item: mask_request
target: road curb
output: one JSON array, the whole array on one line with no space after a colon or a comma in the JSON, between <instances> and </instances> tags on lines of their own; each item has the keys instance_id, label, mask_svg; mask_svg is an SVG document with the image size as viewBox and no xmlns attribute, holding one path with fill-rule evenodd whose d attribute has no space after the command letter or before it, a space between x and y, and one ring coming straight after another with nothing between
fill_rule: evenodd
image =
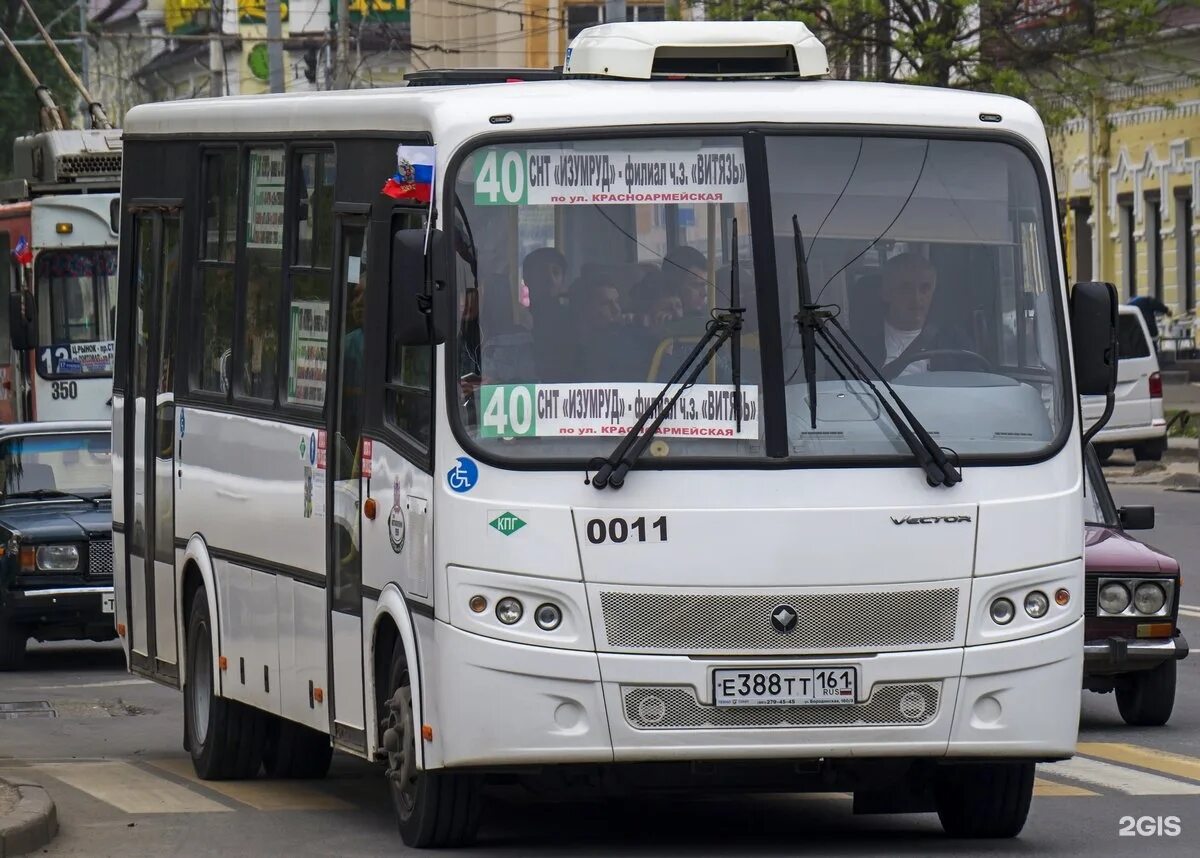
<instances>
[{"instance_id":1,"label":"road curb","mask_svg":"<svg viewBox=\"0 0 1200 858\"><path fill-rule=\"evenodd\" d=\"M51 842L58 830L56 807L46 790L38 784L0 779L0 785L14 788L19 796L16 808L0 817L0 858L10 858L37 850Z\"/></svg>"}]
</instances>

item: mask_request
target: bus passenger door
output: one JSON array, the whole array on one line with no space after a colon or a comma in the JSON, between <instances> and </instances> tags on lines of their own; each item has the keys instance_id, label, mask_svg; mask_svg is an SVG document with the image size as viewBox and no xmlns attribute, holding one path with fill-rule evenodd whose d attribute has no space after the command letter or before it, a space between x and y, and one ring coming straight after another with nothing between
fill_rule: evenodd
<instances>
[{"instance_id":1,"label":"bus passenger door","mask_svg":"<svg viewBox=\"0 0 1200 858\"><path fill-rule=\"evenodd\" d=\"M175 360L176 284L178 278L180 221L177 211L138 212L135 219L134 317L132 321L132 386L123 441L131 484L125 486L128 566L122 571L126 576L126 605L132 669L138 673L178 683L177 621L175 607L175 535L174 504L176 427L173 397Z\"/></svg>"},{"instance_id":2,"label":"bus passenger door","mask_svg":"<svg viewBox=\"0 0 1200 858\"><path fill-rule=\"evenodd\" d=\"M366 730L364 706L363 658L361 515L362 485L361 479L364 377L364 298L368 274L364 252L366 219L341 216L338 225L338 266L335 303L338 310L333 350L337 357L336 385L331 402L326 459L329 476L327 482L327 510L329 558L330 662L332 669L331 733L336 745L361 752L366 751ZM374 269L371 276L381 276Z\"/></svg>"}]
</instances>

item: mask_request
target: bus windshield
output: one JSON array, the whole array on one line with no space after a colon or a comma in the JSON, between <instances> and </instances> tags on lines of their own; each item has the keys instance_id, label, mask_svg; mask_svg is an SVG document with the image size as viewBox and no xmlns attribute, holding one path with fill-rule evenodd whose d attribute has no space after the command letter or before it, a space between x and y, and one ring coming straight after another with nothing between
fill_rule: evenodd
<instances>
[{"instance_id":1,"label":"bus windshield","mask_svg":"<svg viewBox=\"0 0 1200 858\"><path fill-rule=\"evenodd\" d=\"M901 137L779 134L766 138L766 183L749 178L742 138L734 136L497 144L476 149L461 163L455 183L458 304L456 355L460 418L473 441L494 456L574 461L608 455L705 332L715 313L731 306L735 258L742 316L738 378L734 378L734 341L727 343L664 420L649 453L660 458L756 458L765 456L766 418L786 422L787 458L808 459L912 455L866 384L819 338L812 370L805 366L795 317L799 308L795 228L800 231L812 296L842 328L826 327L863 368L876 366L940 445L964 458L1036 454L1055 442L1070 414L1062 372L1062 323L1049 247L1045 198L1032 161L1010 143ZM769 418L761 410L771 396L786 405ZM759 318L779 319L779 328L764 337ZM742 386L740 422L733 406L735 380ZM815 374L815 402L805 381Z\"/></svg>"},{"instance_id":2,"label":"bus windshield","mask_svg":"<svg viewBox=\"0 0 1200 858\"><path fill-rule=\"evenodd\" d=\"M117 257L115 248L96 249L47 250L39 254L35 267L36 284L39 291L47 296L41 306L49 308L49 344L73 344L113 340L109 313L115 304L116 292Z\"/></svg>"}]
</instances>

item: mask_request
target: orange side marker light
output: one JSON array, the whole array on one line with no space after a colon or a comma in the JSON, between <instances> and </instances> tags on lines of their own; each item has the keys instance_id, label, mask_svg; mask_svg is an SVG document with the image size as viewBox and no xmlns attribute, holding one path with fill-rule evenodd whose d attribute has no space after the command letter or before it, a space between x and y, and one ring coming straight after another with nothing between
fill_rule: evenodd
<instances>
[{"instance_id":1,"label":"orange side marker light","mask_svg":"<svg viewBox=\"0 0 1200 858\"><path fill-rule=\"evenodd\" d=\"M364 504L364 515L370 520L374 520L377 512L377 501L373 498L367 498Z\"/></svg>"},{"instance_id":2,"label":"orange side marker light","mask_svg":"<svg viewBox=\"0 0 1200 858\"><path fill-rule=\"evenodd\" d=\"M313 694L314 700L318 703L322 703L324 696L322 688L316 687L318 688L314 688Z\"/></svg>"},{"instance_id":3,"label":"orange side marker light","mask_svg":"<svg viewBox=\"0 0 1200 858\"><path fill-rule=\"evenodd\" d=\"M218 659L219 665L219 669L223 671L227 670L228 666L228 660L226 656L222 655Z\"/></svg>"},{"instance_id":4,"label":"orange side marker light","mask_svg":"<svg viewBox=\"0 0 1200 858\"><path fill-rule=\"evenodd\" d=\"M428 724L423 724L421 730L421 734L424 741L429 742L433 742L433 730L432 726Z\"/></svg>"},{"instance_id":5,"label":"orange side marker light","mask_svg":"<svg viewBox=\"0 0 1200 858\"><path fill-rule=\"evenodd\" d=\"M122 638L126 636L126 627L124 623L118 623L116 627L117 633Z\"/></svg>"}]
</instances>

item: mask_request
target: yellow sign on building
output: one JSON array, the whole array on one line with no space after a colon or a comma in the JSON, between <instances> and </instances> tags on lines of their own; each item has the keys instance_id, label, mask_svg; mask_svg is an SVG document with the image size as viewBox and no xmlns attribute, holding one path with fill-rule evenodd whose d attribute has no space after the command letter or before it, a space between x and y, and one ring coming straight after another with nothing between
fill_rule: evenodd
<instances>
[{"instance_id":1,"label":"yellow sign on building","mask_svg":"<svg viewBox=\"0 0 1200 858\"><path fill-rule=\"evenodd\" d=\"M164 17L165 27L168 33L175 33L189 28L196 24L197 14L209 14L213 8L212 0L165 0Z\"/></svg>"}]
</instances>

